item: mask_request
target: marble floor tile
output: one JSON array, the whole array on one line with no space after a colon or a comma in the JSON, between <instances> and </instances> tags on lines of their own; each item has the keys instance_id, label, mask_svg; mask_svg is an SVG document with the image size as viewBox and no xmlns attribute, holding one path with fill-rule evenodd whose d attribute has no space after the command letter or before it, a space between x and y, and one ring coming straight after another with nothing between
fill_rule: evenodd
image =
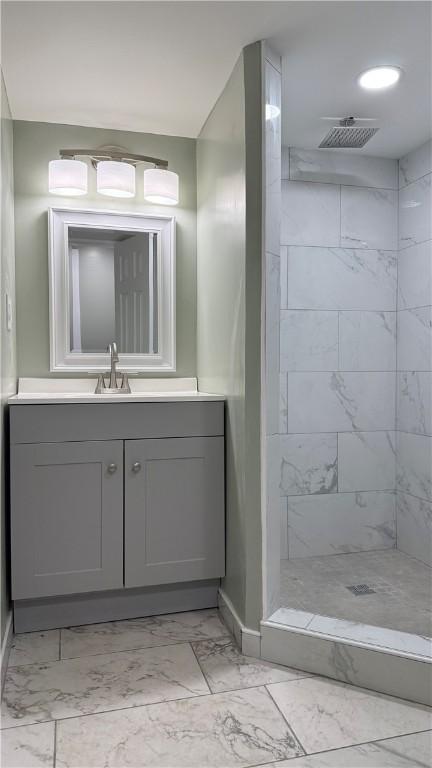
<instances>
[{"instance_id":1,"label":"marble floor tile","mask_svg":"<svg viewBox=\"0 0 432 768\"><path fill-rule=\"evenodd\" d=\"M227 630L220 620L217 609L204 610L188 612L121 621L80 626L62 630L61 639L61 659L70 658L95 654L189 642L218 637L227 636Z\"/></svg>"},{"instance_id":2,"label":"marble floor tile","mask_svg":"<svg viewBox=\"0 0 432 768\"><path fill-rule=\"evenodd\" d=\"M315 678L306 678L299 680L269 685L268 689L287 721L293 729L307 753L323 751L430 729L432 725L431 710L427 707L332 681Z\"/></svg>"},{"instance_id":3,"label":"marble floor tile","mask_svg":"<svg viewBox=\"0 0 432 768\"><path fill-rule=\"evenodd\" d=\"M50 722L8 729L2 732L1 743L1 762L2 768L52 768L54 756L54 732L55 726L54 722Z\"/></svg>"},{"instance_id":4,"label":"marble floor tile","mask_svg":"<svg viewBox=\"0 0 432 768\"><path fill-rule=\"evenodd\" d=\"M35 665L20 666L8 670L4 690L2 724L4 728L13 726L98 712L208 694L209 690L189 643L173 646L168 646L94 656Z\"/></svg>"},{"instance_id":5,"label":"marble floor tile","mask_svg":"<svg viewBox=\"0 0 432 768\"><path fill-rule=\"evenodd\" d=\"M101 768L138 768L174 768L226 768L256 765L270 761L282 760L302 754L302 749L264 687L237 692L225 693L187 701L180 701L62 721L57 727L56 768Z\"/></svg>"},{"instance_id":6,"label":"marble floor tile","mask_svg":"<svg viewBox=\"0 0 432 768\"><path fill-rule=\"evenodd\" d=\"M432 731L428 731L366 744L297 758L292 760L266 764L263 768L430 768L432 761Z\"/></svg>"},{"instance_id":7,"label":"marble floor tile","mask_svg":"<svg viewBox=\"0 0 432 768\"><path fill-rule=\"evenodd\" d=\"M296 670L262 661L244 655L239 651L234 643L225 639L210 640L192 644L199 663L211 690L214 693L264 685L268 683L282 682L307 676L307 673L303 673Z\"/></svg>"},{"instance_id":8,"label":"marble floor tile","mask_svg":"<svg viewBox=\"0 0 432 768\"><path fill-rule=\"evenodd\" d=\"M42 632L33 632L14 635L9 658L9 667L40 662L55 661L59 659L60 655L60 630L56 629Z\"/></svg>"}]
</instances>

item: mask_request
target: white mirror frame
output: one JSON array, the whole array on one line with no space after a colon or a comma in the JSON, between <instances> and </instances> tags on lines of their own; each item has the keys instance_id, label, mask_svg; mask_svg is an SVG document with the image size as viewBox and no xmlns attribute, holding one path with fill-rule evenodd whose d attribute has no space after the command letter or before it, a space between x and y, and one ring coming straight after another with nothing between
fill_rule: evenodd
<instances>
[{"instance_id":1,"label":"white mirror frame","mask_svg":"<svg viewBox=\"0 0 432 768\"><path fill-rule=\"evenodd\" d=\"M151 216L138 213L77 209L53 207L48 209L49 243L50 336L50 370L54 372L100 372L108 370L110 362L108 354L75 352L70 350L69 268L68 226L96 229L116 229L140 232L158 233L158 301L158 352L150 354L119 354L119 367L126 372L172 372L176 370L175 303L175 216Z\"/></svg>"}]
</instances>

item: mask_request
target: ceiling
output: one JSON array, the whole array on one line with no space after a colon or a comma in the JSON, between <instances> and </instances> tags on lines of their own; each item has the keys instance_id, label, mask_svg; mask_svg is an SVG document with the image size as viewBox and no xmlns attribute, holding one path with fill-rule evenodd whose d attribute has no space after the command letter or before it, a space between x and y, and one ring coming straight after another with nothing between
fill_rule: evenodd
<instances>
[{"instance_id":1,"label":"ceiling","mask_svg":"<svg viewBox=\"0 0 432 768\"><path fill-rule=\"evenodd\" d=\"M317 147L329 125L319 117L354 115L376 118L380 130L362 152L397 158L427 139L431 131L431 6L430 2L313 2L248 2L193 2L105 0L27 1L2 2L2 64L13 118L196 137L219 95L244 44L267 37L283 58L283 143L304 147ZM395 63L405 70L399 86L379 95L362 92L355 81L359 72L376 63Z\"/></svg>"},{"instance_id":2,"label":"ceiling","mask_svg":"<svg viewBox=\"0 0 432 768\"><path fill-rule=\"evenodd\" d=\"M379 127L379 132L357 153L398 158L427 140L432 135L432 83L431 18L432 4L428 2L373 2L314 2L313 22L305 13L293 31L284 31L273 39L283 54L283 92L282 109L284 143L297 147L316 148L333 123L320 120L324 116L356 116L377 119L365 125ZM375 92L362 90L357 83L357 76L369 67L381 64L396 64L404 70L399 84L385 91Z\"/></svg>"}]
</instances>

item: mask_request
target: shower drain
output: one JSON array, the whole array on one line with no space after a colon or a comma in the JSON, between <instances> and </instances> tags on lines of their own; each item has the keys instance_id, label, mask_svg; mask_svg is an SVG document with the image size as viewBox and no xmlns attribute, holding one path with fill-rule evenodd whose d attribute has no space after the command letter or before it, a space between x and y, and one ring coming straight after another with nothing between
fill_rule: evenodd
<instances>
[{"instance_id":1,"label":"shower drain","mask_svg":"<svg viewBox=\"0 0 432 768\"><path fill-rule=\"evenodd\" d=\"M369 585L365 584L361 584L357 585L349 586L346 587L350 592L356 596L366 595L371 594L375 594L375 590L370 587Z\"/></svg>"}]
</instances>

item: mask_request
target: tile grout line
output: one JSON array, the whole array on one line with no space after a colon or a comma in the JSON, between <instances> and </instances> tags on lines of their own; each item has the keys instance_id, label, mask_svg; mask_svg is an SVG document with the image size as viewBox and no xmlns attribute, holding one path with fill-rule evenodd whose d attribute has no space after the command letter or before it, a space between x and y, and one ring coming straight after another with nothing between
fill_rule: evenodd
<instances>
[{"instance_id":1,"label":"tile grout line","mask_svg":"<svg viewBox=\"0 0 432 768\"><path fill-rule=\"evenodd\" d=\"M95 712L85 712L75 715L71 715L64 717L51 718L51 719L35 721L18 725L5 726L0 729L0 733L15 730L21 727L34 726L49 722L59 723L85 717L92 717L98 715L105 715L111 713L116 713L138 709L145 707L154 706L176 702L200 699L215 695L210 692L203 694L195 694L191 696L184 696L173 699L169 699L158 701L149 702L146 704L131 705L118 708L94 711ZM258 685L253 688L258 688Z\"/></svg>"},{"instance_id":2,"label":"tile grout line","mask_svg":"<svg viewBox=\"0 0 432 768\"><path fill-rule=\"evenodd\" d=\"M208 679L206 674L203 669L197 655L192 642L189 642L193 654L195 658L202 675L209 690L211 695L214 695L214 692L211 687ZM228 642L233 642L232 639L228 638Z\"/></svg>"},{"instance_id":3,"label":"tile grout line","mask_svg":"<svg viewBox=\"0 0 432 768\"><path fill-rule=\"evenodd\" d=\"M392 314L396 315L398 311L410 311L411 309L430 308L429 304L425 305L420 305L417 307L407 307L402 310L393 309L361 308L325 307L314 307L310 308L302 306L281 307L281 313L296 312L325 313L334 313L338 312L349 313L376 314Z\"/></svg>"},{"instance_id":4,"label":"tile grout line","mask_svg":"<svg viewBox=\"0 0 432 768\"><path fill-rule=\"evenodd\" d=\"M263 685L270 699L273 703L287 725L290 731L301 748L306 757L307 753L301 741L298 737L296 732L280 708L278 704L272 696L268 686L269 684ZM286 682L292 682L291 680Z\"/></svg>"},{"instance_id":5,"label":"tile grout line","mask_svg":"<svg viewBox=\"0 0 432 768\"><path fill-rule=\"evenodd\" d=\"M378 373L384 374L389 372L395 374L399 372L395 368L389 369L355 369L337 370L334 368L330 368L325 370L305 369L298 368L285 371L290 374L357 374L365 373L369 374ZM432 371L426 370L420 370L420 372L429 373ZM406 372L411 372L411 369L406 369Z\"/></svg>"},{"instance_id":6,"label":"tile grout line","mask_svg":"<svg viewBox=\"0 0 432 768\"><path fill-rule=\"evenodd\" d=\"M398 248L363 248L356 246L320 245L300 243L281 243L281 247L301 249L307 248L310 249L318 249L330 251L340 250L347 251L373 252L378 253L392 253L396 255ZM422 241L405 246L402 250L421 244L425 242L429 242L431 238L429 238L424 241Z\"/></svg>"},{"instance_id":7,"label":"tile grout line","mask_svg":"<svg viewBox=\"0 0 432 768\"><path fill-rule=\"evenodd\" d=\"M346 429L320 430L315 430L312 432L300 432L298 431L285 433L288 435L326 435L339 433L342 434L350 434L373 433L371 434L402 431L408 434L430 437L432 436L426 433L415 432L408 432L405 430L394 430L388 427L381 429Z\"/></svg>"},{"instance_id":8,"label":"tile grout line","mask_svg":"<svg viewBox=\"0 0 432 768\"><path fill-rule=\"evenodd\" d=\"M15 669L19 667L27 667L35 665L54 664L61 662L74 661L78 659L91 658L107 655L113 655L119 653L125 653L129 652L150 650L156 648L168 648L180 645L186 645L195 642L200 642L208 640L214 640L223 639L229 635L218 635L218 636L206 638L201 638L193 641L187 640L183 640L165 644L157 645L129 647L120 649L113 651L105 651L75 656L65 657L57 659L53 659L44 661L35 661L24 664L15 665L8 667L11 669Z\"/></svg>"},{"instance_id":9,"label":"tile grout line","mask_svg":"<svg viewBox=\"0 0 432 768\"><path fill-rule=\"evenodd\" d=\"M313 497L317 498L328 497L333 497L337 495L354 495L364 493L376 493L395 494L395 488L383 488L381 489L366 489L348 490L350 491L342 490L320 493L288 494L281 494L281 498L306 498ZM339 433L299 433L302 434L308 435L323 434L332 434L339 435ZM428 501L427 499L423 499L420 497L414 497L420 500ZM360 550L358 551L376 551L372 549ZM350 552L345 553L339 553L342 554L350 554ZM325 555L317 555L321 557ZM413 495L412 493L407 495Z\"/></svg>"},{"instance_id":10,"label":"tile grout line","mask_svg":"<svg viewBox=\"0 0 432 768\"><path fill-rule=\"evenodd\" d=\"M398 183L397 202L397 249L396 272L396 333L395 356L395 365L396 369L395 378L395 401L394 414L395 436L394 440L395 446L394 471L395 500L394 513L395 539L395 548L398 549L398 505L399 447L398 431L399 413L399 372L398 374L400 353L399 345L400 337L400 301L399 292L400 288L399 281L400 257L401 250L400 247L400 187ZM398 159L398 181L400 184L400 162Z\"/></svg>"},{"instance_id":11,"label":"tile grout line","mask_svg":"<svg viewBox=\"0 0 432 768\"><path fill-rule=\"evenodd\" d=\"M363 746L375 744L376 745L385 742L410 736L420 735L426 733L432 733L431 729L398 734L396 735L377 739L373 739L365 742L360 742L339 747L335 747L319 751L313 752L305 753L305 757L310 757L327 754L331 752L337 752ZM254 766L248 766L248 768L260 768L267 765L269 761ZM275 763L275 767L277 768L279 762L275 761L270 761ZM295 758L287 758L291 760Z\"/></svg>"},{"instance_id":12,"label":"tile grout line","mask_svg":"<svg viewBox=\"0 0 432 768\"><path fill-rule=\"evenodd\" d=\"M391 736L384 737L342 746L343 747L331 747L327 749L314 752L306 752L302 743L298 737L295 731L281 710L268 689L268 684L244 689L233 689L233 691L219 692L224 693L262 689L266 690L271 700L274 704L297 741L304 751L303 757L324 754L335 751L339 751L365 745L389 741L409 736L420 735L426 733L432 733L432 729L424 729L417 731L406 733L401 733ZM123 709L118 710L108 710L101 712L91 713L52 720L46 720L4 729L4 732L29 727L30 724L36 726L48 723L54 723L54 733L53 768L55 768L57 753L57 725L65 721L72 720L83 717L92 717L96 715L113 713L123 711ZM250 765L249 768L257 768L268 764L269 760L263 763ZM129 707L124 709L138 709L142 707L152 706L155 704L149 704L136 707ZM170 700L166 702L157 702L156 704L170 703L177 700ZM207 698L207 696L198 696L190 698ZM270 760L277 765L280 760ZM180 701L186 701L190 699L180 699ZM210 694L214 696L219 694Z\"/></svg>"},{"instance_id":13,"label":"tile grout line","mask_svg":"<svg viewBox=\"0 0 432 768\"><path fill-rule=\"evenodd\" d=\"M421 180L428 176L430 176L432 173L431 171L427 171L426 173L408 182L407 182L401 186L397 187L399 192L409 186L416 183Z\"/></svg>"},{"instance_id":14,"label":"tile grout line","mask_svg":"<svg viewBox=\"0 0 432 768\"><path fill-rule=\"evenodd\" d=\"M209 690L209 693L186 696L158 701L149 702L146 704L130 705L125 707L81 713L76 715L69 715L65 717L52 718L15 725L7 726L0 729L0 733L15 730L19 728L30 726L35 726L49 722L60 723L85 717L92 717L98 715L107 715L111 713L127 711L178 702L183 702L199 700L217 696L221 696L230 693L237 693L263 689L267 686L266 685L255 685L245 688L233 689L229 691L222 691L214 693ZM299 679L308 679L313 677L318 678L318 676L311 673L303 677L283 682L289 683L294 682Z\"/></svg>"},{"instance_id":15,"label":"tile grout line","mask_svg":"<svg viewBox=\"0 0 432 768\"><path fill-rule=\"evenodd\" d=\"M361 190L372 190L378 192L382 191L389 192L398 192L398 187L387 187L356 184L341 183L338 181L323 181L315 179L289 178L281 177L281 181L314 185L316 184L342 188L343 187L355 188ZM415 183L422 178L429 175L427 172L425 175L406 185L407 186Z\"/></svg>"},{"instance_id":16,"label":"tile grout line","mask_svg":"<svg viewBox=\"0 0 432 768\"><path fill-rule=\"evenodd\" d=\"M419 501L425 502L429 504L432 502L432 498L427 498L416 495L402 488L397 488L397 493L401 493L401 494L409 496ZM410 434L412 433L408 433L406 434Z\"/></svg>"},{"instance_id":17,"label":"tile grout line","mask_svg":"<svg viewBox=\"0 0 432 768\"><path fill-rule=\"evenodd\" d=\"M57 722L58 721L54 720L54 733L53 754L53 768L56 768L57 748Z\"/></svg>"},{"instance_id":18,"label":"tile grout line","mask_svg":"<svg viewBox=\"0 0 432 768\"><path fill-rule=\"evenodd\" d=\"M426 238L425 240L417 241L408 244L398 248L398 251L405 251L410 248L419 245L430 242L432 238Z\"/></svg>"}]
</instances>

